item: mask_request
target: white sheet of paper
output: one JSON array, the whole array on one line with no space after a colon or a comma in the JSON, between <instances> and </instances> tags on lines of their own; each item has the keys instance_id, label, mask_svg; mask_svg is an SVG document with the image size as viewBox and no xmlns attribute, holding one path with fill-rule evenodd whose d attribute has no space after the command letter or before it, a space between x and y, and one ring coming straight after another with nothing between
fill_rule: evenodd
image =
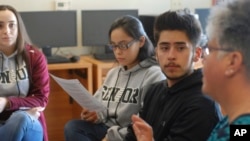
<instances>
[{"instance_id":1,"label":"white sheet of paper","mask_svg":"<svg viewBox=\"0 0 250 141\"><path fill-rule=\"evenodd\" d=\"M86 88L82 85L78 79L65 79L57 77L54 75L50 74L55 81L73 98L78 104L87 109L91 111L102 111L106 109L106 107L94 97L88 92Z\"/></svg>"}]
</instances>

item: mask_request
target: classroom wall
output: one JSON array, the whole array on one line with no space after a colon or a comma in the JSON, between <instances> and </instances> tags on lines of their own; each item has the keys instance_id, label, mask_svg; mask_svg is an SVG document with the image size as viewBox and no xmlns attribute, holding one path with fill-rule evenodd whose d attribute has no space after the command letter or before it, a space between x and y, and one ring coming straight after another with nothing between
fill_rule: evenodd
<instances>
[{"instance_id":1,"label":"classroom wall","mask_svg":"<svg viewBox=\"0 0 250 141\"><path fill-rule=\"evenodd\" d=\"M72 54L76 55L89 54L93 52L103 52L103 50L99 48L95 47L82 47L81 44L81 39L80 14L80 10L85 9L137 9L139 10L139 14L144 15L159 15L159 14L171 9L176 8L190 8L192 12L196 8L206 8L211 7L211 1L213 0L202 0L202 2L199 0L126 0L122 1L114 0L70 0L71 2L71 9L73 10L77 10L77 14L78 22L77 27L78 31L77 35L78 39L77 38L78 43L77 47L71 48L64 48L60 50L66 54ZM38 11L55 10L55 0L0 0L0 4L8 4L13 6L19 11ZM175 2L179 3L178 7L172 5Z\"/></svg>"}]
</instances>

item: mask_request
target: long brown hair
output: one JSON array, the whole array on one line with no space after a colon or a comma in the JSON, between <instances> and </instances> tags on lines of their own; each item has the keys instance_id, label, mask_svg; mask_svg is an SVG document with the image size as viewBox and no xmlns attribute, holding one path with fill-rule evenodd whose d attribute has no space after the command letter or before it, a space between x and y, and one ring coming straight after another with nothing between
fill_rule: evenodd
<instances>
[{"instance_id":1,"label":"long brown hair","mask_svg":"<svg viewBox=\"0 0 250 141\"><path fill-rule=\"evenodd\" d=\"M18 52L18 54L20 54L24 51L25 45L26 44L31 44L31 41L28 35L24 24L22 19L20 15L16 10L16 9L11 6L7 5L0 5L0 11L8 10L12 12L13 12L13 13L16 17L17 18L18 34L15 47Z\"/></svg>"},{"instance_id":2,"label":"long brown hair","mask_svg":"<svg viewBox=\"0 0 250 141\"><path fill-rule=\"evenodd\" d=\"M26 64L28 72L29 79L31 83L29 84L32 84L32 80L30 76L32 75L31 72L30 60L28 56L28 52L29 53L25 48L27 45L31 45L32 43L27 32L24 24L22 19L20 15L17 11L16 9L9 5L0 5L0 11L8 10L12 12L16 16L17 20L18 34L17 39L15 45L15 49L17 50L17 54L16 58L17 60L18 56L22 56ZM15 62L18 63L18 61ZM32 47L34 47L33 45Z\"/></svg>"}]
</instances>

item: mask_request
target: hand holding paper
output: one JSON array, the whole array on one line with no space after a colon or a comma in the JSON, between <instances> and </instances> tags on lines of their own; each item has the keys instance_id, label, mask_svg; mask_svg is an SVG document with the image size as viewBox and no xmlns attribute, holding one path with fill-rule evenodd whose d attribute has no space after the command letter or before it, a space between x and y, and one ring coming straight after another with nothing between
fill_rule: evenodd
<instances>
[{"instance_id":1,"label":"hand holding paper","mask_svg":"<svg viewBox=\"0 0 250 141\"><path fill-rule=\"evenodd\" d=\"M95 111L97 112L102 111L106 109L106 107L89 93L86 89L79 81L78 79L63 79L55 76L51 74L50 74L55 81L73 98L76 102L84 108L85 108L91 111Z\"/></svg>"}]
</instances>

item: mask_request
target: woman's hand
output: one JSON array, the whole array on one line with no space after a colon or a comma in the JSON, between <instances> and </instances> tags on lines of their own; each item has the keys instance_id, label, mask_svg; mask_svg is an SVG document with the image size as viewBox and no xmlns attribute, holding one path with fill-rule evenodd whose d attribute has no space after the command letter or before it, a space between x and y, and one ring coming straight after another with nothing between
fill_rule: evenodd
<instances>
[{"instance_id":1,"label":"woman's hand","mask_svg":"<svg viewBox=\"0 0 250 141\"><path fill-rule=\"evenodd\" d=\"M133 126L132 126L137 139L137 141L154 141L153 136L153 131L151 126L142 119L139 117L135 115L132 115L132 118Z\"/></svg>"},{"instance_id":2,"label":"woman's hand","mask_svg":"<svg viewBox=\"0 0 250 141\"><path fill-rule=\"evenodd\" d=\"M7 98L3 97L0 97L0 113L3 112L6 107L6 106L8 103L8 102Z\"/></svg>"},{"instance_id":3,"label":"woman's hand","mask_svg":"<svg viewBox=\"0 0 250 141\"><path fill-rule=\"evenodd\" d=\"M81 119L82 119L89 122L95 123L98 119L97 113L94 111L90 111L84 108L83 107L81 114Z\"/></svg>"},{"instance_id":4,"label":"woman's hand","mask_svg":"<svg viewBox=\"0 0 250 141\"><path fill-rule=\"evenodd\" d=\"M33 108L32 108L26 111L26 112L36 119L38 119L40 116L40 112L44 110L46 108L42 107L35 107Z\"/></svg>"}]
</instances>

